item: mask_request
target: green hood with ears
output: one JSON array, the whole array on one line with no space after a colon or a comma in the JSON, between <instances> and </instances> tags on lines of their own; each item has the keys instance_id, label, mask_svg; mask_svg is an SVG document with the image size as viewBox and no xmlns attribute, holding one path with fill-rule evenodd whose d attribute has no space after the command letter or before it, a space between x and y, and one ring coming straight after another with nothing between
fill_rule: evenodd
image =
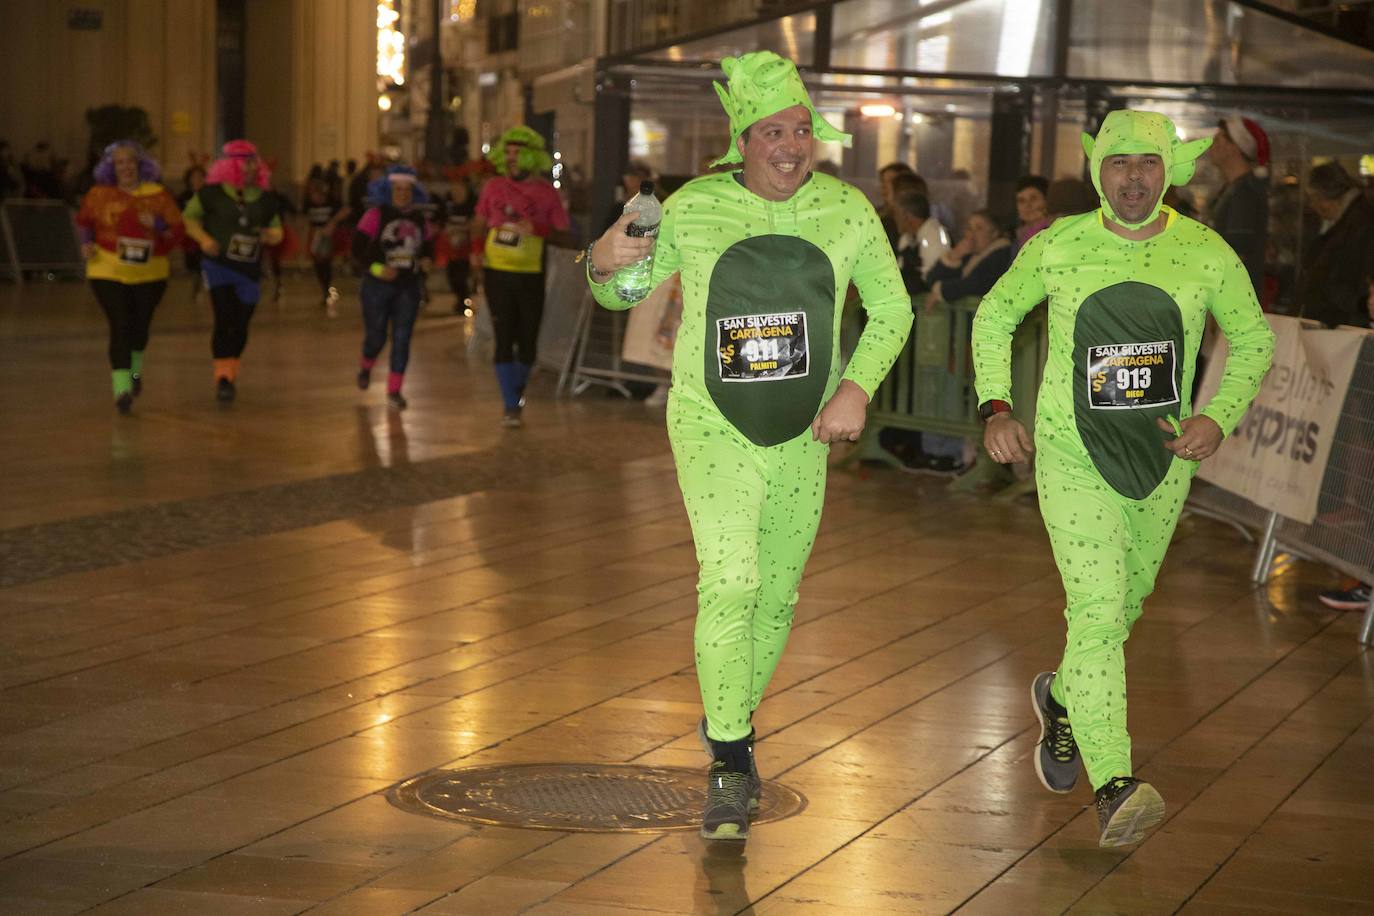
<instances>
[{"instance_id":1,"label":"green hood with ears","mask_svg":"<svg viewBox=\"0 0 1374 916\"><path fill-rule=\"evenodd\" d=\"M1107 115L1095 139L1087 134L1082 134L1082 145L1089 159L1091 178L1106 215L1118 224L1130 229L1139 229L1157 219L1167 187L1185 185L1193 177L1196 161L1211 145L1212 137L1182 143L1173 123L1163 115L1150 111L1116 110ZM1162 158L1166 175L1165 184L1149 215L1138 223L1126 223L1118 217L1103 193L1100 174L1103 161L1111 156L1125 154L1157 154Z\"/></svg>"},{"instance_id":2,"label":"green hood with ears","mask_svg":"<svg viewBox=\"0 0 1374 916\"><path fill-rule=\"evenodd\" d=\"M738 58L724 58L720 65L726 75L728 87L713 81L715 90L730 121L731 142L727 153L712 164L716 166L741 163L743 158L738 148L738 139L752 125L763 118L796 105L804 105L811 114L813 137L824 142L838 142L847 147L852 144L852 136L842 132L826 121L816 111L794 63L770 51L759 51L745 54Z\"/></svg>"}]
</instances>

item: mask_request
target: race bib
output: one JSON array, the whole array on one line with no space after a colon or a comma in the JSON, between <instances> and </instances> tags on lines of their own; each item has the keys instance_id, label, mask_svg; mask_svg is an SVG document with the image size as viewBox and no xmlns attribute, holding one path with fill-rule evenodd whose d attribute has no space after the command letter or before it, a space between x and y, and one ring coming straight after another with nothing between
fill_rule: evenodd
<instances>
[{"instance_id":1,"label":"race bib","mask_svg":"<svg viewBox=\"0 0 1374 916\"><path fill-rule=\"evenodd\" d=\"M809 370L807 326L805 312L791 312L740 316L716 319L717 345L720 379L726 382L754 382L806 377Z\"/></svg>"},{"instance_id":2,"label":"race bib","mask_svg":"<svg viewBox=\"0 0 1374 916\"><path fill-rule=\"evenodd\" d=\"M494 236L494 242L499 245L515 248L519 246L522 238L521 233L514 226L504 225L496 228Z\"/></svg>"},{"instance_id":3,"label":"race bib","mask_svg":"<svg viewBox=\"0 0 1374 916\"><path fill-rule=\"evenodd\" d=\"M259 257L260 238L256 235L236 234L230 237L225 254L228 259L243 262L256 262Z\"/></svg>"},{"instance_id":4,"label":"race bib","mask_svg":"<svg viewBox=\"0 0 1374 916\"><path fill-rule=\"evenodd\" d=\"M153 242L149 239L135 238L121 236L117 238L117 255L120 262L133 265L143 265L148 263L151 257Z\"/></svg>"},{"instance_id":5,"label":"race bib","mask_svg":"<svg viewBox=\"0 0 1374 916\"><path fill-rule=\"evenodd\" d=\"M1174 340L1158 342L1089 346L1087 350L1087 377L1089 402L1091 409L1120 410L1174 404L1180 402L1175 380L1176 353Z\"/></svg>"}]
</instances>

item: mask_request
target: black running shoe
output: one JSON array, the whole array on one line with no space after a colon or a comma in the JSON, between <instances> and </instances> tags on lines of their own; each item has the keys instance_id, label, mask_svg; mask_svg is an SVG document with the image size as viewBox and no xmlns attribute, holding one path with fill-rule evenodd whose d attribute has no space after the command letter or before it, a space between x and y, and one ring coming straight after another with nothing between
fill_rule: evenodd
<instances>
[{"instance_id":1,"label":"black running shoe","mask_svg":"<svg viewBox=\"0 0 1374 916\"><path fill-rule=\"evenodd\" d=\"M219 378L217 383L216 396L219 402L228 403L234 401L236 394L236 388L235 383L226 378Z\"/></svg>"},{"instance_id":2,"label":"black running shoe","mask_svg":"<svg viewBox=\"0 0 1374 916\"><path fill-rule=\"evenodd\" d=\"M1071 792L1075 785L1080 770L1081 760L1067 715L1051 707L1057 706L1052 699L1051 688L1056 672L1042 672L1033 679L1031 694L1033 708L1040 723L1041 730L1034 760L1036 773L1043 785L1052 792L1063 794Z\"/></svg>"},{"instance_id":3,"label":"black running shoe","mask_svg":"<svg viewBox=\"0 0 1374 916\"><path fill-rule=\"evenodd\" d=\"M131 375L132 389L132 396L136 398L141 395L142 385L141 375L133 374Z\"/></svg>"},{"instance_id":4,"label":"black running shoe","mask_svg":"<svg viewBox=\"0 0 1374 916\"><path fill-rule=\"evenodd\" d=\"M1099 847L1115 847L1133 845L1143 840L1147 833L1162 821L1165 813L1165 804L1158 792L1149 784L1132 777L1114 777L1095 792L1095 802L1100 828Z\"/></svg>"},{"instance_id":5,"label":"black running shoe","mask_svg":"<svg viewBox=\"0 0 1374 916\"><path fill-rule=\"evenodd\" d=\"M1340 588L1324 591L1319 594L1319 599L1323 605L1336 610L1364 610L1370 605L1371 597L1371 589L1369 585L1358 584L1348 589Z\"/></svg>"},{"instance_id":6,"label":"black running shoe","mask_svg":"<svg viewBox=\"0 0 1374 916\"><path fill-rule=\"evenodd\" d=\"M409 404L400 392L388 393L387 400L389 407L398 411L405 410Z\"/></svg>"},{"instance_id":7,"label":"black running shoe","mask_svg":"<svg viewBox=\"0 0 1374 916\"><path fill-rule=\"evenodd\" d=\"M755 761L754 754L754 733L752 729L747 739L747 749L749 760L749 795L748 804L751 815L757 812L760 802L762 785ZM712 747L712 742L706 731L707 726L706 717L701 717L697 732L700 743L705 753L714 760L716 755Z\"/></svg>"},{"instance_id":8,"label":"black running shoe","mask_svg":"<svg viewBox=\"0 0 1374 916\"><path fill-rule=\"evenodd\" d=\"M712 765L708 775L707 798L701 831L702 838L710 840L744 841L749 835L749 774L730 771L725 761L716 760Z\"/></svg>"},{"instance_id":9,"label":"black running shoe","mask_svg":"<svg viewBox=\"0 0 1374 916\"><path fill-rule=\"evenodd\" d=\"M118 411L122 415L128 415L131 411L133 404L133 394L126 392L120 395L116 400L115 405Z\"/></svg>"},{"instance_id":10,"label":"black running shoe","mask_svg":"<svg viewBox=\"0 0 1374 916\"><path fill-rule=\"evenodd\" d=\"M357 387L361 390L367 390L370 384L370 370L365 368L359 370L356 377Z\"/></svg>"}]
</instances>

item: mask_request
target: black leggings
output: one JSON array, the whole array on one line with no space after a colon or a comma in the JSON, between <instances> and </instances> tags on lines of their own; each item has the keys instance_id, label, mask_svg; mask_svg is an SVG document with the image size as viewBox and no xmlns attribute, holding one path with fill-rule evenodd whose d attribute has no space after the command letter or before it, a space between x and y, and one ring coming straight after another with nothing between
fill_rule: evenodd
<instances>
[{"instance_id":1,"label":"black leggings","mask_svg":"<svg viewBox=\"0 0 1374 916\"><path fill-rule=\"evenodd\" d=\"M329 294L332 283L332 269L333 265L332 257L321 259L317 258L313 260L314 271L320 286L322 297L327 298Z\"/></svg>"},{"instance_id":2,"label":"black leggings","mask_svg":"<svg viewBox=\"0 0 1374 916\"><path fill-rule=\"evenodd\" d=\"M544 275L540 273L518 273L488 269L483 273L487 304L490 309L495 339L495 363L506 363L518 361L527 365L534 365L544 302Z\"/></svg>"},{"instance_id":3,"label":"black leggings","mask_svg":"<svg viewBox=\"0 0 1374 916\"><path fill-rule=\"evenodd\" d=\"M249 325L257 303L243 303L233 285L224 285L210 288L210 295L214 316L214 327L212 337L212 356L216 359L240 357L246 346Z\"/></svg>"},{"instance_id":4,"label":"black leggings","mask_svg":"<svg viewBox=\"0 0 1374 916\"><path fill-rule=\"evenodd\" d=\"M111 280L93 279L91 285L95 296L107 319L109 326L109 357L111 369L126 370L131 368L131 352L146 350L153 313L164 293L167 285L166 280L135 284L126 284Z\"/></svg>"}]
</instances>

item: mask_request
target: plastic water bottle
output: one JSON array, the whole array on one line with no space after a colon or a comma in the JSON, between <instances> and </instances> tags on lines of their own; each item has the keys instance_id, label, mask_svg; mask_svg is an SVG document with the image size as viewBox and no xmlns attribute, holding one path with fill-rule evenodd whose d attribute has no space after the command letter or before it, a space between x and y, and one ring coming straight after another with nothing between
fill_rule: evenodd
<instances>
[{"instance_id":1,"label":"plastic water bottle","mask_svg":"<svg viewBox=\"0 0 1374 916\"><path fill-rule=\"evenodd\" d=\"M634 221L627 226L627 235L656 239L662 216L662 206L654 194L654 184L650 181L643 181L640 186L639 193L626 203L623 213L637 213ZM652 249L643 259L620 270L615 275L616 293L623 301L638 301L649 295L654 256Z\"/></svg>"}]
</instances>

